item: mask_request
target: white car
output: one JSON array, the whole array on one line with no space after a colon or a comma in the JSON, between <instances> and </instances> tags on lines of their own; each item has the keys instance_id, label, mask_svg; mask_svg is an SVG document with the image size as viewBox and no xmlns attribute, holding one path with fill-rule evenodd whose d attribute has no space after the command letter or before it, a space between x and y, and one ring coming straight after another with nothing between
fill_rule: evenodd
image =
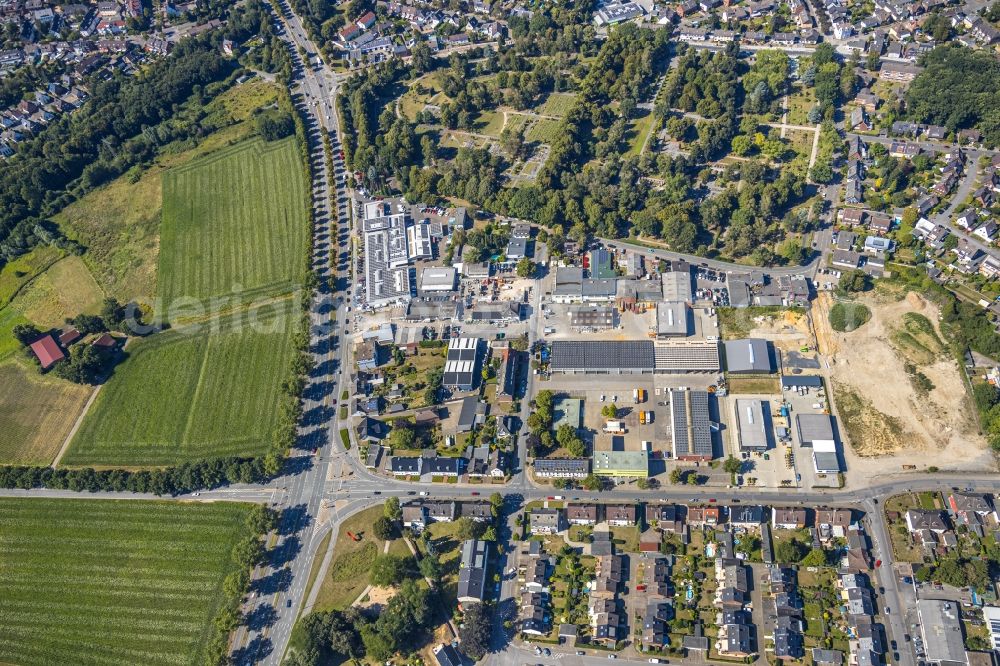
<instances>
[{"instance_id":1,"label":"white car","mask_svg":"<svg viewBox=\"0 0 1000 666\"><path fill-rule=\"evenodd\" d=\"M600 402L605 402L606 400L606 396L602 394L600 397Z\"/></svg>"}]
</instances>

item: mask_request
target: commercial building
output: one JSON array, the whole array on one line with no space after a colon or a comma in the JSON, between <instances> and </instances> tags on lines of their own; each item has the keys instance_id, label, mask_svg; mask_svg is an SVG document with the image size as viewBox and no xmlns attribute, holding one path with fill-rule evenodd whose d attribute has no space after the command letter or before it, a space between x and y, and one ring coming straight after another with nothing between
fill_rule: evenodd
<instances>
[{"instance_id":1,"label":"commercial building","mask_svg":"<svg viewBox=\"0 0 1000 666\"><path fill-rule=\"evenodd\" d=\"M473 539L463 542L462 546L457 595L459 603L480 603L485 600L488 562L489 542Z\"/></svg>"},{"instance_id":2,"label":"commercial building","mask_svg":"<svg viewBox=\"0 0 1000 666\"><path fill-rule=\"evenodd\" d=\"M620 374L650 373L654 371L656 363L652 341L554 341L551 346L551 357L550 366L553 372L573 373Z\"/></svg>"},{"instance_id":3,"label":"commercial building","mask_svg":"<svg viewBox=\"0 0 1000 666\"><path fill-rule=\"evenodd\" d=\"M986 627L990 634L991 645L994 651L1000 651L1000 608L992 606L986 606L982 609Z\"/></svg>"},{"instance_id":4,"label":"commercial building","mask_svg":"<svg viewBox=\"0 0 1000 666\"><path fill-rule=\"evenodd\" d=\"M697 390L673 390L669 392L670 397L671 429L673 455L675 459L689 461L710 461L714 456L709 409L709 397L707 391Z\"/></svg>"},{"instance_id":5,"label":"commercial building","mask_svg":"<svg viewBox=\"0 0 1000 666\"><path fill-rule=\"evenodd\" d=\"M648 453L644 451L595 451L593 455L593 474L600 476L620 477L629 478L644 478L648 476Z\"/></svg>"},{"instance_id":6,"label":"commercial building","mask_svg":"<svg viewBox=\"0 0 1000 666\"><path fill-rule=\"evenodd\" d=\"M552 426L553 430L557 430L561 425L569 425L576 430L582 427L583 400L579 398L574 398L563 396L558 396L553 401L553 421Z\"/></svg>"},{"instance_id":7,"label":"commercial building","mask_svg":"<svg viewBox=\"0 0 1000 666\"><path fill-rule=\"evenodd\" d=\"M661 283L663 298L666 301L679 301L691 303L693 299L692 281L689 264L683 263L674 270L667 271L661 275Z\"/></svg>"},{"instance_id":8,"label":"commercial building","mask_svg":"<svg viewBox=\"0 0 1000 666\"><path fill-rule=\"evenodd\" d=\"M927 662L944 666L956 666L968 663L963 636L960 605L956 601L944 600L918 599L916 605Z\"/></svg>"},{"instance_id":9,"label":"commercial building","mask_svg":"<svg viewBox=\"0 0 1000 666\"><path fill-rule=\"evenodd\" d=\"M365 253L366 300L369 306L375 308L408 301L412 296L412 286L410 277L408 244L406 228L406 214L402 204L397 204L397 212L393 212L393 204L384 200L364 204L364 218L362 223Z\"/></svg>"},{"instance_id":10,"label":"commercial building","mask_svg":"<svg viewBox=\"0 0 1000 666\"><path fill-rule=\"evenodd\" d=\"M617 311L614 307L602 306L581 305L572 307L569 309L570 324L572 328L579 329L605 329L614 328L616 320Z\"/></svg>"},{"instance_id":11,"label":"commercial building","mask_svg":"<svg viewBox=\"0 0 1000 666\"><path fill-rule=\"evenodd\" d=\"M826 414L799 414L796 419L800 442L803 447L811 447L813 451L814 466L817 473L837 473L841 471L838 449L838 444L835 436L833 416Z\"/></svg>"},{"instance_id":12,"label":"commercial building","mask_svg":"<svg viewBox=\"0 0 1000 666\"><path fill-rule=\"evenodd\" d=\"M767 341L760 339L739 339L725 342L725 355L727 371L732 374L768 374L774 371L774 365Z\"/></svg>"},{"instance_id":13,"label":"commercial building","mask_svg":"<svg viewBox=\"0 0 1000 666\"><path fill-rule=\"evenodd\" d=\"M458 277L457 269L450 267L427 267L421 272L420 289L421 292L450 292L456 289Z\"/></svg>"},{"instance_id":14,"label":"commercial building","mask_svg":"<svg viewBox=\"0 0 1000 666\"><path fill-rule=\"evenodd\" d=\"M741 451L764 451L769 448L770 438L769 433L770 429L767 419L770 413L769 402L755 399L738 399L736 402L738 437Z\"/></svg>"},{"instance_id":15,"label":"commercial building","mask_svg":"<svg viewBox=\"0 0 1000 666\"><path fill-rule=\"evenodd\" d=\"M553 372L580 374L709 373L717 373L720 368L718 344L713 342L690 340L675 340L667 343L654 345L653 341L554 341L551 346L551 368Z\"/></svg>"},{"instance_id":16,"label":"commercial building","mask_svg":"<svg viewBox=\"0 0 1000 666\"><path fill-rule=\"evenodd\" d=\"M670 337L685 337L691 334L691 314L688 304L683 301L666 301L656 304L657 337L663 338Z\"/></svg>"},{"instance_id":17,"label":"commercial building","mask_svg":"<svg viewBox=\"0 0 1000 666\"><path fill-rule=\"evenodd\" d=\"M468 391L473 389L477 382L477 377L480 373L480 339L471 337L453 338L449 344L443 375L442 384L446 387L461 391Z\"/></svg>"},{"instance_id":18,"label":"commercial building","mask_svg":"<svg viewBox=\"0 0 1000 666\"><path fill-rule=\"evenodd\" d=\"M585 479L590 473L590 460L585 458L539 458L534 461L533 465L535 475L540 478L561 479Z\"/></svg>"},{"instance_id":19,"label":"commercial building","mask_svg":"<svg viewBox=\"0 0 1000 666\"><path fill-rule=\"evenodd\" d=\"M410 260L417 260L430 259L433 255L432 246L431 229L427 221L407 226L408 256Z\"/></svg>"},{"instance_id":20,"label":"commercial building","mask_svg":"<svg viewBox=\"0 0 1000 666\"><path fill-rule=\"evenodd\" d=\"M705 373L718 373L721 368L719 345L717 341L687 340L674 339L661 343L657 343L654 348L654 355L655 359L654 372L664 374Z\"/></svg>"},{"instance_id":21,"label":"commercial building","mask_svg":"<svg viewBox=\"0 0 1000 666\"><path fill-rule=\"evenodd\" d=\"M617 276L612 264L612 256L610 252L602 247L589 252L587 256L590 274L591 278L602 280L613 278Z\"/></svg>"}]
</instances>

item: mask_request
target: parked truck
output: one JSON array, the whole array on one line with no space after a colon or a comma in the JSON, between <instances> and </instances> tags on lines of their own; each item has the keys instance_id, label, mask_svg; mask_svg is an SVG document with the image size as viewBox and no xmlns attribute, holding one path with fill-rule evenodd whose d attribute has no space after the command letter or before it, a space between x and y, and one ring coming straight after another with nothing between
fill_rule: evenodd
<instances>
[{"instance_id":1,"label":"parked truck","mask_svg":"<svg viewBox=\"0 0 1000 666\"><path fill-rule=\"evenodd\" d=\"M634 389L633 392L633 399L636 404L640 403L639 402L639 389Z\"/></svg>"},{"instance_id":2,"label":"parked truck","mask_svg":"<svg viewBox=\"0 0 1000 666\"><path fill-rule=\"evenodd\" d=\"M644 411L640 411L639 414L639 421L641 425L643 425L647 423L646 418L646 412Z\"/></svg>"},{"instance_id":3,"label":"parked truck","mask_svg":"<svg viewBox=\"0 0 1000 666\"><path fill-rule=\"evenodd\" d=\"M617 421L607 421L604 428L604 432L612 434L624 434L626 430L623 422L615 420Z\"/></svg>"}]
</instances>

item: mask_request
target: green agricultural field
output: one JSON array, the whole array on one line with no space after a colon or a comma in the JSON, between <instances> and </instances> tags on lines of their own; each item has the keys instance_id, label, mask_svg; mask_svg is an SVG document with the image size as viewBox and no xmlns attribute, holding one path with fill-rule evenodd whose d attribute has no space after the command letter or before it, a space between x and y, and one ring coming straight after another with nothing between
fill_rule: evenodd
<instances>
[{"instance_id":1,"label":"green agricultural field","mask_svg":"<svg viewBox=\"0 0 1000 666\"><path fill-rule=\"evenodd\" d=\"M225 148L185 166L167 171L163 176L163 215L161 227L158 279L158 291L167 310L182 297L200 299L209 308L208 299L233 295L242 303L252 298L291 292L302 279L306 266L308 235L308 195L299 150L292 137L270 144L255 140Z\"/></svg>"},{"instance_id":2,"label":"green agricultural field","mask_svg":"<svg viewBox=\"0 0 1000 666\"><path fill-rule=\"evenodd\" d=\"M278 416L280 381L286 376L293 353L291 334L298 322L288 302L188 327L172 329L128 346L128 359L118 366L92 406L61 463L68 465L86 465L135 467L170 465L207 457L259 455L267 451ZM258 321L251 326L249 317L256 314Z\"/></svg>"},{"instance_id":3,"label":"green agricultural field","mask_svg":"<svg viewBox=\"0 0 1000 666\"><path fill-rule=\"evenodd\" d=\"M230 556L234 545L245 534L248 505L224 502L204 505L173 502L22 498L0 500L0 645L0 663L45 665L82 664L128 664L165 665L205 663L205 649L214 632L212 621L222 597L222 580L235 568Z\"/></svg>"}]
</instances>

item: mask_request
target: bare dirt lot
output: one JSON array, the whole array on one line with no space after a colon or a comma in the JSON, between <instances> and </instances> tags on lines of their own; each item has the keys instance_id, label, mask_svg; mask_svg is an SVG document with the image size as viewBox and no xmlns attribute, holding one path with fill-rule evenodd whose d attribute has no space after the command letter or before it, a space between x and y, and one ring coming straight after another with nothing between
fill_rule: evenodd
<instances>
[{"instance_id":1,"label":"bare dirt lot","mask_svg":"<svg viewBox=\"0 0 1000 666\"><path fill-rule=\"evenodd\" d=\"M865 478L902 470L904 465L915 465L918 470L932 465L944 469L979 469L994 467L983 436L979 436L973 409L957 364L944 346L938 326L938 308L912 291L903 295L882 289L858 299L872 311L871 321L848 334L834 331L828 324L828 312L834 301L829 293L820 293L813 313L820 350L828 355L836 409L843 437L852 445L844 448L849 469Z\"/></svg>"},{"instance_id":2,"label":"bare dirt lot","mask_svg":"<svg viewBox=\"0 0 1000 666\"><path fill-rule=\"evenodd\" d=\"M771 341L777 349L784 351L798 351L801 347L814 345L814 339L810 329L808 317L805 313L795 310L784 310L770 317L756 317L749 331L749 337L758 337Z\"/></svg>"}]
</instances>

